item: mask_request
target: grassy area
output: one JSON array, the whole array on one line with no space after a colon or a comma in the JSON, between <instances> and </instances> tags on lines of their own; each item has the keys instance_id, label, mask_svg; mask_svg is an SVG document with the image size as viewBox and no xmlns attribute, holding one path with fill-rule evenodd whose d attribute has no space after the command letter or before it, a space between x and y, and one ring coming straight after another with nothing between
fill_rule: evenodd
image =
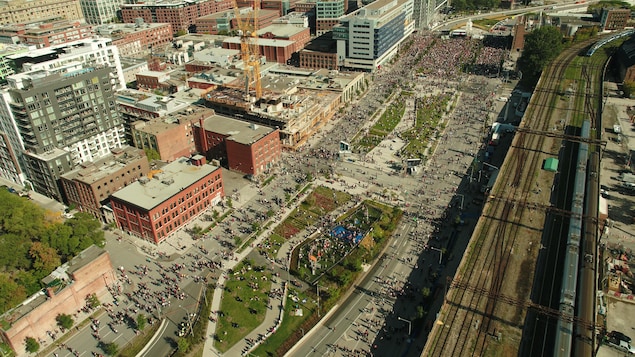
<instances>
[{"instance_id":1,"label":"grassy area","mask_svg":"<svg viewBox=\"0 0 635 357\"><path fill-rule=\"evenodd\" d=\"M259 356L277 356L277 350L282 346L293 341L297 341L311 328L305 325L316 310L316 302L314 293L310 295L305 292L296 290L291 288L288 294L290 296L295 296L295 301L288 299L284 311L284 316L280 327L261 345L252 352L252 355ZM297 309L302 309L302 316L296 316Z\"/></svg>"},{"instance_id":2,"label":"grassy area","mask_svg":"<svg viewBox=\"0 0 635 357\"><path fill-rule=\"evenodd\" d=\"M386 109L379 119L369 130L367 134L356 140L356 145L366 148L370 150L379 144L386 136L392 132L402 119L405 112L405 98L414 95L410 92L402 91L399 99L394 100Z\"/></svg>"},{"instance_id":3,"label":"grassy area","mask_svg":"<svg viewBox=\"0 0 635 357\"><path fill-rule=\"evenodd\" d=\"M373 227L374 223L378 221L382 216L383 212L377 208L371 205L360 205L336 220L338 226L345 227L347 233L351 233L350 237L344 237L344 233L339 237L335 236L331 236L330 232L325 232L309 240L305 240L299 247L297 251L303 251L302 257L294 253L292 261L291 268L295 275L301 279L312 283L336 265L338 265L345 257L353 252L356 247L353 237L362 237L367 235ZM346 268L354 272L361 268L361 260ZM344 272L342 274L346 275L348 273Z\"/></svg>"},{"instance_id":4,"label":"grassy area","mask_svg":"<svg viewBox=\"0 0 635 357\"><path fill-rule=\"evenodd\" d=\"M286 239L291 238L308 226L314 224L324 215L330 212L337 207L344 204L350 200L351 196L344 192L334 190L321 186L313 190L305 200L279 225L274 229L274 233Z\"/></svg>"},{"instance_id":5,"label":"grassy area","mask_svg":"<svg viewBox=\"0 0 635 357\"><path fill-rule=\"evenodd\" d=\"M353 251L321 278L319 287L320 293L320 309L322 316L340 300L342 295L352 287L355 281L362 274L361 264L364 260L369 262L377 258L386 245L403 213L399 208L385 205L371 201L364 201L362 205L344 214L345 218L338 220L341 222L358 219L365 216L365 207L369 208L369 214L377 217L372 226L372 233L368 234L357 246ZM302 338L303 334L309 331L319 320L316 308L316 289L312 288L300 292L296 292L297 298L287 300L283 322L277 331L252 353L258 356L282 356ZM303 316L299 317L292 313L297 309L302 309ZM288 295L294 296L294 292Z\"/></svg>"},{"instance_id":6,"label":"grassy area","mask_svg":"<svg viewBox=\"0 0 635 357\"><path fill-rule=\"evenodd\" d=\"M266 271L264 266L254 266L250 261L246 260L237 265L226 282L217 324L215 346L223 353L230 349L233 345L262 323L265 316L269 299L268 294L271 288L271 273Z\"/></svg>"},{"instance_id":7,"label":"grassy area","mask_svg":"<svg viewBox=\"0 0 635 357\"><path fill-rule=\"evenodd\" d=\"M150 326L145 329L141 334L137 336L120 351L118 355L120 357L132 357L136 356L151 339L154 335L160 326L160 323L157 322Z\"/></svg>"},{"instance_id":8,"label":"grassy area","mask_svg":"<svg viewBox=\"0 0 635 357\"><path fill-rule=\"evenodd\" d=\"M438 130L443 130L443 127L439 125L442 118L446 113L447 108L452 96L448 94L442 94L438 95L425 97L419 100L417 108L415 127L402 133L402 138L407 139L409 144L401 151L400 156L403 158L424 158L425 151L429 144L431 139Z\"/></svg>"}]
</instances>

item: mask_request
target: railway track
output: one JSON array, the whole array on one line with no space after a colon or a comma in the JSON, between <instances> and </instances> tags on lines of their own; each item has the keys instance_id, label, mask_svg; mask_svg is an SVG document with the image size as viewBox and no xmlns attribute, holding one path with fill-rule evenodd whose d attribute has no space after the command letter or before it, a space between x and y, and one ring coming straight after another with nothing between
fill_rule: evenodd
<instances>
[{"instance_id":1,"label":"railway track","mask_svg":"<svg viewBox=\"0 0 635 357\"><path fill-rule=\"evenodd\" d=\"M465 289L451 288L446 296L446 301L424 351L424 356L480 356L485 354L492 336L496 339L500 323L511 325L522 323L522 321L512 321L504 309L499 309L496 296L501 293L507 278L519 279L515 276L506 278L507 269L512 261L513 250L522 227L521 220L528 207L513 202L527 202L532 200L532 193L537 191L534 173L540 170L541 156L537 154L545 145L546 136L519 131L516 135L513 146L508 155L492 193L505 199L503 200L491 200L485 207L474 234L454 280L460 284L465 283L477 289L485 289L489 291L487 295L470 293ZM522 126L546 133L551 127L552 123L551 118L556 105L553 93L559 90L567 67L587 44L575 45L564 51L552 65L547 67L525 115Z\"/></svg>"}]
</instances>

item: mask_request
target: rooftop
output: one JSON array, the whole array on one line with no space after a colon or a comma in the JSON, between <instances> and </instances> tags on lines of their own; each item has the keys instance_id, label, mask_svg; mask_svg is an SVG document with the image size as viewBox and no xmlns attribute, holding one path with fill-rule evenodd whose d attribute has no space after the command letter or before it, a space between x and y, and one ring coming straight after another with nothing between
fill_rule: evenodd
<instances>
[{"instance_id":1,"label":"rooftop","mask_svg":"<svg viewBox=\"0 0 635 357\"><path fill-rule=\"evenodd\" d=\"M260 36L269 32L271 32L274 36L279 37L290 37L299 33L305 30L307 28L299 27L294 25L288 24L272 24L261 29L257 31L257 35Z\"/></svg>"},{"instance_id":2,"label":"rooftop","mask_svg":"<svg viewBox=\"0 0 635 357\"><path fill-rule=\"evenodd\" d=\"M278 39L268 39L258 38L258 45L260 46L281 47L285 47L293 45L295 41L284 40ZM228 37L223 41L227 43L240 44L241 42L240 37Z\"/></svg>"},{"instance_id":3,"label":"rooftop","mask_svg":"<svg viewBox=\"0 0 635 357\"><path fill-rule=\"evenodd\" d=\"M146 92L129 89L125 89L117 92L115 97L118 104L129 107L132 107L146 111L156 113L163 115L184 109L193 102L196 98L192 98L188 101L181 95L163 96L159 96Z\"/></svg>"},{"instance_id":4,"label":"rooftop","mask_svg":"<svg viewBox=\"0 0 635 357\"><path fill-rule=\"evenodd\" d=\"M152 179L140 180L129 185L114 193L111 197L123 202L131 204L145 210L149 211L171 197L200 180L206 176L219 169L219 167L208 164L197 166L191 164L187 158L181 158L161 168L162 172L154 175Z\"/></svg>"},{"instance_id":5,"label":"rooftop","mask_svg":"<svg viewBox=\"0 0 635 357\"><path fill-rule=\"evenodd\" d=\"M155 135L177 127L185 123L192 122L202 118L208 118L216 114L213 110L205 107L197 106L190 106L181 111L169 114L163 117L152 119L148 121L141 120L136 122L132 125L135 130Z\"/></svg>"},{"instance_id":6,"label":"rooftop","mask_svg":"<svg viewBox=\"0 0 635 357\"><path fill-rule=\"evenodd\" d=\"M142 23L138 25L133 23L127 23L123 24L111 24L98 26L94 28L95 33L112 38L114 40L125 37L125 35L155 29L161 27L168 26L168 23Z\"/></svg>"},{"instance_id":7,"label":"rooftop","mask_svg":"<svg viewBox=\"0 0 635 357\"><path fill-rule=\"evenodd\" d=\"M222 48L216 48L206 48L200 51L194 52L193 56L194 60L209 63L218 63L222 65L230 62L230 58L233 57L239 58L240 54L240 50L228 49Z\"/></svg>"},{"instance_id":8,"label":"rooftop","mask_svg":"<svg viewBox=\"0 0 635 357\"><path fill-rule=\"evenodd\" d=\"M258 141L258 140L274 131L272 128L264 126L258 125L224 116L218 115L214 115L205 119L203 125L205 130L227 136L227 140L232 140L242 144L250 145Z\"/></svg>"},{"instance_id":9,"label":"rooftop","mask_svg":"<svg viewBox=\"0 0 635 357\"><path fill-rule=\"evenodd\" d=\"M91 184L111 175L126 167L130 163L146 156L143 150L128 146L121 149L112 150L112 154L97 161L93 162L87 162L82 164L76 169L62 175L63 178L80 181L89 184Z\"/></svg>"},{"instance_id":10,"label":"rooftop","mask_svg":"<svg viewBox=\"0 0 635 357\"><path fill-rule=\"evenodd\" d=\"M85 266L100 256L108 253L102 248L91 245L68 262L59 267L48 276L41 280L46 285L61 290L70 283L68 274L72 274L81 268ZM11 324L15 322L32 311L37 307L47 301L47 297L43 289L29 297L20 305L8 311L2 315L2 320Z\"/></svg>"}]
</instances>

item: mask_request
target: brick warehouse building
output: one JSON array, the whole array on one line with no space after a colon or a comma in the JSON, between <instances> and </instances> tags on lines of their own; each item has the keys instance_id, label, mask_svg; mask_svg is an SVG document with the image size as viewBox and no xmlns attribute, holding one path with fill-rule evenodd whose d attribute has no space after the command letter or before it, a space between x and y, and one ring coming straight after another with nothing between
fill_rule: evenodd
<instances>
[{"instance_id":1,"label":"brick warehouse building","mask_svg":"<svg viewBox=\"0 0 635 357\"><path fill-rule=\"evenodd\" d=\"M210 157L219 160L233 170L256 176L261 174L267 170L281 158L281 151L280 130L234 119L219 115L215 115L201 120L194 128L198 151Z\"/></svg>"},{"instance_id":2,"label":"brick warehouse building","mask_svg":"<svg viewBox=\"0 0 635 357\"><path fill-rule=\"evenodd\" d=\"M110 194L147 175L150 171L149 163L143 150L131 146L118 149L113 149L112 154L97 161L84 163L74 170L61 176L61 183L67 202L76 206L79 211L86 212L101 220L105 220L103 203L109 202Z\"/></svg>"},{"instance_id":3,"label":"brick warehouse building","mask_svg":"<svg viewBox=\"0 0 635 357\"><path fill-rule=\"evenodd\" d=\"M48 331L52 331L57 328L56 315L61 314L74 314L79 309L86 305L86 297L93 294L101 301L109 295L107 288L117 281L110 258L109 253L93 244L68 262L59 267L41 281L48 287L30 297L21 304L3 314L0 318L4 323L0 327L1 340L7 343L19 355L25 355L25 337L32 337L36 339L49 339Z\"/></svg>"},{"instance_id":4,"label":"brick warehouse building","mask_svg":"<svg viewBox=\"0 0 635 357\"><path fill-rule=\"evenodd\" d=\"M224 191L221 167L205 164L205 158L199 155L191 159L182 158L163 167L162 172L153 175L152 179L144 178L118 191L111 196L111 203L117 225L121 230L156 244L160 243L192 219L206 210L209 206L218 204L224 196Z\"/></svg>"},{"instance_id":5,"label":"brick warehouse building","mask_svg":"<svg viewBox=\"0 0 635 357\"><path fill-rule=\"evenodd\" d=\"M224 0L216 1L212 0L172 1L160 1L135 4L121 4L121 11L124 23L135 23L137 18L143 18L144 22L149 23L170 23L175 33L181 30L187 31L195 22L196 18L232 8L233 4L231 0Z\"/></svg>"}]
</instances>

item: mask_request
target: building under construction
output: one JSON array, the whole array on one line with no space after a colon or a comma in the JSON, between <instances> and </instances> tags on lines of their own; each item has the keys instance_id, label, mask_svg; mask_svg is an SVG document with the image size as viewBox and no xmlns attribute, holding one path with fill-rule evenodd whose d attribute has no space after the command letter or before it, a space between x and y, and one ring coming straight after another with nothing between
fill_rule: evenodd
<instances>
[{"instance_id":1,"label":"building under construction","mask_svg":"<svg viewBox=\"0 0 635 357\"><path fill-rule=\"evenodd\" d=\"M273 69L261 78L263 94L259 100L255 95L246 96L243 88L224 86L215 87L203 93L202 97L205 105L220 113L240 118L247 121L280 129L280 137L283 147L294 150L300 146L324 124L330 120L339 108L341 104L350 100L364 87L364 73L345 73L324 70L316 71L286 68L282 66Z\"/></svg>"}]
</instances>

